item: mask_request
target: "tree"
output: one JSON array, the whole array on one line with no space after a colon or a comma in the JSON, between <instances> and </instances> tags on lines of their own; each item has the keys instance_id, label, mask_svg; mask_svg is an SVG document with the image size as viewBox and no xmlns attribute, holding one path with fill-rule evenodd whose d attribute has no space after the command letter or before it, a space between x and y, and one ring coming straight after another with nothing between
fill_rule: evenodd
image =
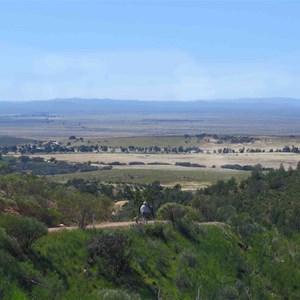
<instances>
[{"instance_id":1,"label":"tree","mask_svg":"<svg viewBox=\"0 0 300 300\"><path fill-rule=\"evenodd\" d=\"M152 183L148 185L147 185L146 189L143 191L143 195L145 199L150 205L150 210L153 218L157 217L156 216L156 213L158 209L162 203L163 199L163 195L162 191L163 189L161 186L159 181L156 181Z\"/></svg>"},{"instance_id":2,"label":"tree","mask_svg":"<svg viewBox=\"0 0 300 300\"><path fill-rule=\"evenodd\" d=\"M102 195L97 197L91 194L84 194L79 192L71 193L66 193L64 198L59 204L59 208L66 216L71 222L75 222L78 224L79 228L83 229L89 224L97 220L103 220L108 219L111 214L112 208L112 201L106 196Z\"/></svg>"},{"instance_id":3,"label":"tree","mask_svg":"<svg viewBox=\"0 0 300 300\"><path fill-rule=\"evenodd\" d=\"M259 164L258 164L254 166L251 173L253 179L258 180L262 178L263 176L262 170L262 166Z\"/></svg>"},{"instance_id":4,"label":"tree","mask_svg":"<svg viewBox=\"0 0 300 300\"><path fill-rule=\"evenodd\" d=\"M40 237L47 234L47 227L35 219L24 217L12 215L3 215L0 219L0 227L3 227L7 233L9 235L15 238L22 249L25 251L32 245L32 243Z\"/></svg>"},{"instance_id":5,"label":"tree","mask_svg":"<svg viewBox=\"0 0 300 300\"><path fill-rule=\"evenodd\" d=\"M184 206L180 204L174 203L167 203L163 205L160 208L157 213L160 219L171 221L173 226L175 227L175 222L185 216L187 212L187 208Z\"/></svg>"}]
</instances>

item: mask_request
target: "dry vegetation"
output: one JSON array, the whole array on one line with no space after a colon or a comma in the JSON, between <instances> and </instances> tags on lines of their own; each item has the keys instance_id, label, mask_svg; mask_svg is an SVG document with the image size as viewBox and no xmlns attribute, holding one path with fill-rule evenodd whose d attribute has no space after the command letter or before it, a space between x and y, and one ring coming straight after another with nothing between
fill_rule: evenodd
<instances>
[{"instance_id":1,"label":"dry vegetation","mask_svg":"<svg viewBox=\"0 0 300 300\"><path fill-rule=\"evenodd\" d=\"M71 178L94 178L103 182L117 182L140 183L146 184L158 180L165 186L171 187L177 184L181 185L183 189L194 190L205 187L222 179L227 180L233 176L239 180L247 178L251 172L236 170L224 169L220 166L227 165L242 165L240 166L261 164L264 168L277 168L282 164L286 169L290 167L295 168L300 159L300 155L295 153L273 152L269 152L270 149L281 149L286 145L300 147L300 137L255 136L255 140L250 143L236 144L223 141L222 143L214 138L210 137L199 139L197 136L163 136L116 138L84 138L81 140L71 141L72 146L99 144L117 148L115 153L101 153L87 152L39 154L32 155L42 157L48 160L53 157L57 160L66 161L72 163L88 163L101 167L105 164L116 162L122 163L126 165L114 165L112 170L78 173L63 175L58 175L51 177L56 180L66 181ZM203 153L159 153L155 154L137 153L121 153L117 147L127 147L131 145L145 147L150 147L156 145L160 147L199 147L203 149ZM219 149L228 147L237 151L241 148L265 149L265 152L255 153L213 153ZM191 163L205 166L205 168L193 167L188 167L176 165L177 162L184 163ZM70 141L69 139L60 140L64 146ZM139 162L143 165L129 165L133 162ZM156 166L150 163L158 163Z\"/></svg>"},{"instance_id":2,"label":"dry vegetation","mask_svg":"<svg viewBox=\"0 0 300 300\"><path fill-rule=\"evenodd\" d=\"M81 173L77 173L60 175L50 176L49 178L55 181L59 180L60 181L65 182L69 179L79 178L90 179L95 179L101 182L111 182L136 183L147 184L159 180L163 186L173 187L177 184L180 184L184 190L196 190L210 185L217 182L219 180L227 180L234 176L238 181L246 178L250 176L250 172L234 170L212 169L205 169L191 168L189 169L174 170L150 169L115 169L107 171L101 171Z\"/></svg>"},{"instance_id":3,"label":"dry vegetation","mask_svg":"<svg viewBox=\"0 0 300 300\"><path fill-rule=\"evenodd\" d=\"M54 156L57 160L64 160L70 162L87 162L89 161L96 164L101 162L105 163L109 163L117 161L128 164L130 162L136 161L145 163L145 165L133 166L135 165L114 166L114 169L159 169L176 171L177 170L187 170L192 169L187 167L175 166L175 162L189 162L202 164L209 168L216 167L216 169L226 164L230 164L251 165L260 164L265 167L269 167L278 168L282 163L286 168L291 167L295 168L300 158L300 154L288 153L242 153L236 154L232 153L226 154L208 154L204 153L180 154L140 154L108 153L72 153L70 154L62 154L40 155L39 156L49 159ZM146 165L150 162L168 163L171 165Z\"/></svg>"},{"instance_id":4,"label":"dry vegetation","mask_svg":"<svg viewBox=\"0 0 300 300\"><path fill-rule=\"evenodd\" d=\"M185 189L197 189L214 183L220 179L229 179L232 175L240 180L250 175L251 172L224 169L220 166L227 165L233 165L237 164L242 166L249 165L253 166L259 164L266 168L278 168L281 164L286 168L290 167L295 168L300 159L300 155L295 153L273 152L269 152L270 149L282 149L285 145L300 147L300 137L255 136L255 140L251 143L235 144L228 142L220 143L211 137L200 139L194 136L169 136L165 137L159 136L153 136L151 137L105 138L85 138L82 140L71 141L71 146L88 145L106 145L117 149L115 153L64 153L37 154L47 160L52 157L69 162L78 162L82 163L86 162L100 166L114 162L118 162L126 165L113 166L113 170L63 175L54 178L66 181L65 180L76 177L95 178L102 181L119 182L132 182L147 183L158 180L165 186L173 186L178 183ZM134 153L122 153L116 148L131 146L129 145L148 147L156 145L160 147L191 147L195 146L203 149L203 153L160 153L156 154ZM241 148L265 149L265 152L255 153L214 153L214 150L222 149L227 147L237 151ZM174 165L178 162L194 163L206 166L206 168L188 167ZM144 165L128 165L133 162L139 162ZM61 141L65 146L70 140L66 139ZM150 165L155 162L162 165Z\"/></svg>"},{"instance_id":5,"label":"dry vegetation","mask_svg":"<svg viewBox=\"0 0 300 300\"><path fill-rule=\"evenodd\" d=\"M228 115L220 113L219 115L201 114L177 114L173 113L168 115L150 114L128 114L116 115L118 114L102 115L52 115L48 114L42 115L37 114L35 115L0 115L0 135L5 135L9 132L10 135L38 138L42 139L45 138L66 138L71 135L83 137L118 137L141 136L153 136L182 135L186 134L195 135L205 132L208 133L229 134L262 135L278 135L282 136L295 135L299 134L300 126L299 116L280 116L264 115L258 116L238 114L232 114Z\"/></svg>"}]
</instances>

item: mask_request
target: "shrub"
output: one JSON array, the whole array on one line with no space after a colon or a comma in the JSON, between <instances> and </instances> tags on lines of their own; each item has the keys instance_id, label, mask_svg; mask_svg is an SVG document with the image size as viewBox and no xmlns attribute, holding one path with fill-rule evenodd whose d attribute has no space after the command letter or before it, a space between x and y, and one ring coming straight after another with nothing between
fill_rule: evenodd
<instances>
[{"instance_id":1,"label":"shrub","mask_svg":"<svg viewBox=\"0 0 300 300\"><path fill-rule=\"evenodd\" d=\"M16 258L21 256L22 255L22 251L19 245L15 239L8 235L7 234L3 228L0 228L0 249L2 249L8 251L12 256Z\"/></svg>"},{"instance_id":2,"label":"shrub","mask_svg":"<svg viewBox=\"0 0 300 300\"><path fill-rule=\"evenodd\" d=\"M184 217L187 211L186 207L182 205L175 203L167 203L163 205L162 205L158 211L158 217L161 219L167 220L172 222L172 223L175 228L175 222L180 219Z\"/></svg>"},{"instance_id":3,"label":"shrub","mask_svg":"<svg viewBox=\"0 0 300 300\"><path fill-rule=\"evenodd\" d=\"M188 272L183 272L182 270L178 270L175 278L174 281L176 285L181 292L184 292L192 289L193 285L191 279L187 273Z\"/></svg>"},{"instance_id":4,"label":"shrub","mask_svg":"<svg viewBox=\"0 0 300 300\"><path fill-rule=\"evenodd\" d=\"M189 223L179 220L176 224L176 228L184 237L188 239L192 242L197 242L197 237L196 239L199 230L199 226L192 224L194 223Z\"/></svg>"},{"instance_id":5,"label":"shrub","mask_svg":"<svg viewBox=\"0 0 300 300\"><path fill-rule=\"evenodd\" d=\"M165 241L166 240L164 228L164 224L157 222L156 222L153 224L144 226L145 230L145 235L147 235L147 236L161 239Z\"/></svg>"},{"instance_id":6,"label":"shrub","mask_svg":"<svg viewBox=\"0 0 300 300\"><path fill-rule=\"evenodd\" d=\"M183 250L180 256L181 256L181 263L185 266L187 266L191 268L195 268L197 264L197 258L195 254L189 249L184 249L186 250Z\"/></svg>"},{"instance_id":7,"label":"shrub","mask_svg":"<svg viewBox=\"0 0 300 300\"><path fill-rule=\"evenodd\" d=\"M157 222L153 223L155 224L150 224L146 225L138 224L137 226L133 226L132 229L133 232L138 235L142 237L148 236L148 237L161 239L164 241L168 240L166 235L168 231L167 231L165 226L164 225L164 224Z\"/></svg>"},{"instance_id":8,"label":"shrub","mask_svg":"<svg viewBox=\"0 0 300 300\"><path fill-rule=\"evenodd\" d=\"M108 165L114 166L115 165L126 165L126 163L122 163L118 161L116 161L108 163Z\"/></svg>"},{"instance_id":9,"label":"shrub","mask_svg":"<svg viewBox=\"0 0 300 300\"><path fill-rule=\"evenodd\" d=\"M3 274L10 276L15 275L14 273L16 272L17 266L16 260L6 251L3 251L1 248L0 250L0 278L2 277L2 273Z\"/></svg>"},{"instance_id":10,"label":"shrub","mask_svg":"<svg viewBox=\"0 0 300 300\"><path fill-rule=\"evenodd\" d=\"M31 218L11 215L3 215L0 219L0 226L6 230L7 234L15 238L23 250L27 250L35 240L42 236L47 234L47 228L43 224L36 220Z\"/></svg>"},{"instance_id":11,"label":"shrub","mask_svg":"<svg viewBox=\"0 0 300 300\"><path fill-rule=\"evenodd\" d=\"M164 255L160 255L157 260L155 266L156 264L156 268L163 276L167 277L169 267L170 267L169 259L165 256Z\"/></svg>"},{"instance_id":12,"label":"shrub","mask_svg":"<svg viewBox=\"0 0 300 300\"><path fill-rule=\"evenodd\" d=\"M218 298L223 299L240 299L238 290L233 286L223 286L225 287L221 287L217 292Z\"/></svg>"},{"instance_id":13,"label":"shrub","mask_svg":"<svg viewBox=\"0 0 300 300\"><path fill-rule=\"evenodd\" d=\"M175 164L176 166L191 167L206 168L206 167L207 166L203 165L197 163L183 162L176 162Z\"/></svg>"},{"instance_id":14,"label":"shrub","mask_svg":"<svg viewBox=\"0 0 300 300\"><path fill-rule=\"evenodd\" d=\"M3 297L7 292L8 291L11 284L11 280L8 276L6 277L0 275L0 298L2 299Z\"/></svg>"},{"instance_id":15,"label":"shrub","mask_svg":"<svg viewBox=\"0 0 300 300\"><path fill-rule=\"evenodd\" d=\"M94 236L88 245L88 254L89 256L88 261L90 265L97 265L99 272L108 278L112 279L125 274L131 270L130 265L132 258L132 253L130 247L133 241L120 232L114 231L112 232L104 232L101 234Z\"/></svg>"}]
</instances>

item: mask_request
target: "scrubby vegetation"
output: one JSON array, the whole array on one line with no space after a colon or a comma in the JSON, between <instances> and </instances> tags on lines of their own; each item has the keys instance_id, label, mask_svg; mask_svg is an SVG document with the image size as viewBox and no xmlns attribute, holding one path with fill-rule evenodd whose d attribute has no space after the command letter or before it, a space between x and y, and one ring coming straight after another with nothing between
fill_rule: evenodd
<instances>
[{"instance_id":1,"label":"scrubby vegetation","mask_svg":"<svg viewBox=\"0 0 300 300\"><path fill-rule=\"evenodd\" d=\"M37 175L47 175L66 174L78 172L83 172L96 171L102 169L96 166L93 166L87 163L70 163L63 161L58 161L54 158L52 158L48 161L46 161L40 157L35 157L31 158L24 155L19 157L3 156L0 159L0 174L17 173L29 173Z\"/></svg>"},{"instance_id":2,"label":"scrubby vegetation","mask_svg":"<svg viewBox=\"0 0 300 300\"><path fill-rule=\"evenodd\" d=\"M234 179L223 181L194 193L182 191L179 185L172 188L162 188L158 181L148 185L111 185L92 181L76 180L63 184L54 183L32 175L12 175L0 176L0 298L5 299L299 299L300 292L300 163L297 168L286 170L282 167L265 173L259 165L253 168L251 177L238 184ZM122 229L110 229L64 230L47 235L46 225L51 226L64 222L68 224L77 224L82 228L94 220L109 220L114 202L119 199L126 199L127 203L116 214L116 220L129 220L137 214L140 204L146 200L150 207L152 217L166 222L146 225L138 224Z\"/></svg>"},{"instance_id":3,"label":"scrubby vegetation","mask_svg":"<svg viewBox=\"0 0 300 300\"><path fill-rule=\"evenodd\" d=\"M176 162L175 165L180 166L189 167L193 167L204 168L207 166L196 163L184 162Z\"/></svg>"},{"instance_id":4,"label":"scrubby vegetation","mask_svg":"<svg viewBox=\"0 0 300 300\"><path fill-rule=\"evenodd\" d=\"M247 171L251 171L255 169L256 167L257 166L246 165L242 166L238 164L225 164L227 165L222 165L221 168L228 169L240 170ZM269 168L261 167L260 169L263 171L272 171L273 169L274 168Z\"/></svg>"},{"instance_id":5,"label":"scrubby vegetation","mask_svg":"<svg viewBox=\"0 0 300 300\"><path fill-rule=\"evenodd\" d=\"M24 155L59 153L72 153L76 152L83 153L145 153L153 154L158 153L203 153L207 152L201 146L202 142L216 144L214 145L232 144L234 148L228 147L229 146L212 150L215 153L220 153L224 154L231 153L254 153L277 152L283 152L300 153L299 147L294 145L285 145L281 147L271 148L267 149L258 147L247 147L254 144L261 138L248 136L208 134L204 133L193 136L187 135L180 137L180 144L171 146L165 143L158 145L154 142L150 140L144 142L144 147L138 141L136 145L134 138L131 144L121 140L116 144L110 145L107 140L92 142L83 138L77 138L71 135L68 140L56 141L51 140L47 141L37 141L26 139L7 137L0 137L0 153L4 154L11 153L18 153ZM240 145L245 145L237 150L235 146Z\"/></svg>"}]
</instances>

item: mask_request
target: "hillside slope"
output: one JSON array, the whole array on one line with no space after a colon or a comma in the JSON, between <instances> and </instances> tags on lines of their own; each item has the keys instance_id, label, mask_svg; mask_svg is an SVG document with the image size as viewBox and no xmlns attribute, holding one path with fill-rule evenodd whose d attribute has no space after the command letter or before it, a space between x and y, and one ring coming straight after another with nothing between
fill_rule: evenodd
<instances>
[{"instance_id":1,"label":"hillside slope","mask_svg":"<svg viewBox=\"0 0 300 300\"><path fill-rule=\"evenodd\" d=\"M100 229L81 231L62 231L43 237L35 243L31 252L27 254L26 262L12 260L10 269L1 272L1 282L8 278L14 279L1 286L2 299L166 299L196 299L197 295L201 299L295 299L300 295L299 284L299 262L295 263L290 255L296 248L297 240L286 248L286 240L278 235L265 232L254 236L247 247L228 227L220 227L179 223L175 228L168 224L154 224L143 226L136 226L126 229Z\"/></svg>"}]
</instances>

